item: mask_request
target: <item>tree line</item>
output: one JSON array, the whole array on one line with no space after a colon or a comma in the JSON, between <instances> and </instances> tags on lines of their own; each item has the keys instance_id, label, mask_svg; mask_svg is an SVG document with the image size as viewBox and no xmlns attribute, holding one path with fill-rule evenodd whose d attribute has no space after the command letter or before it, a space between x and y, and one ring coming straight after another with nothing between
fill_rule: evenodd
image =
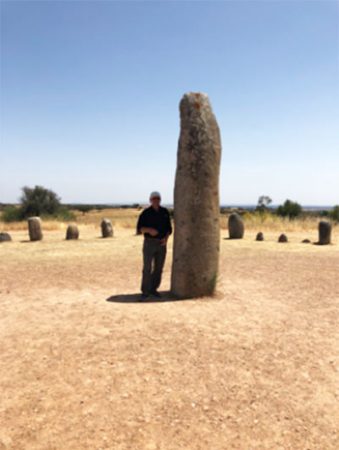
<instances>
[{"instance_id":1,"label":"tree line","mask_svg":"<svg viewBox=\"0 0 339 450\"><path fill-rule=\"evenodd\" d=\"M19 206L0 204L1 216L1 220L5 222L10 222L26 220L29 217L36 216L67 221L76 219L73 210L77 210L85 214L93 210L99 210L116 207L123 208L136 208L141 209L140 204L122 205L84 204L72 204L66 205L62 204L59 196L53 191L42 186L30 187L26 186L22 188ZM301 205L294 201L288 199L281 205L276 208L271 208L272 200L268 195L263 195L259 197L255 211L260 214L271 213L292 220L300 216L304 213ZM330 210L319 211L318 215L327 217L339 223L339 205L336 205ZM221 212L225 212L226 208L221 208Z\"/></svg>"}]
</instances>

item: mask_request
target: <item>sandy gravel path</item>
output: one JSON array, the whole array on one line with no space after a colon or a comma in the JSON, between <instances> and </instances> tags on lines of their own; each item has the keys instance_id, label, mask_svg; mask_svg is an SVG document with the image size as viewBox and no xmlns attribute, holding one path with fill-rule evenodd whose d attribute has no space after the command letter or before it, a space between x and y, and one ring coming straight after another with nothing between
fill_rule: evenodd
<instances>
[{"instance_id":1,"label":"sandy gravel path","mask_svg":"<svg viewBox=\"0 0 339 450\"><path fill-rule=\"evenodd\" d=\"M0 449L79 450L110 449L115 450L236 449L333 450L339 448L338 425L339 374L338 370L339 238L335 236L336 245L324 247L300 244L301 238L315 236L290 235L290 244L277 244L274 234L264 243L254 242L254 233L242 241L221 240L221 266L218 293L215 299L137 303L135 294L139 289L141 264L141 238L132 235L132 230L117 229L115 238L107 240L97 238L98 230L83 226L80 242L65 242L61 232L47 232L43 242L28 243L24 232L13 233L14 242L0 245ZM164 292L168 289L171 253L169 249L163 283Z\"/></svg>"}]
</instances>

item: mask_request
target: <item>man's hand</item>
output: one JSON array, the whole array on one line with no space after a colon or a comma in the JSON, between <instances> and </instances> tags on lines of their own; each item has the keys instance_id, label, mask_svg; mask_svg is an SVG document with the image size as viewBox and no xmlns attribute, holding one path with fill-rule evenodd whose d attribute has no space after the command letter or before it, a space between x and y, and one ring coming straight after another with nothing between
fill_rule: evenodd
<instances>
[{"instance_id":1,"label":"man's hand","mask_svg":"<svg viewBox=\"0 0 339 450\"><path fill-rule=\"evenodd\" d=\"M164 238L160 240L160 244L161 246L165 246L167 245L168 237L167 235L165 238L164 236Z\"/></svg>"},{"instance_id":2,"label":"man's hand","mask_svg":"<svg viewBox=\"0 0 339 450\"><path fill-rule=\"evenodd\" d=\"M142 227L140 231L144 234L149 234L154 237L158 235L159 234L157 230L155 228L147 227Z\"/></svg>"},{"instance_id":3,"label":"man's hand","mask_svg":"<svg viewBox=\"0 0 339 450\"><path fill-rule=\"evenodd\" d=\"M153 228L149 228L148 230L148 234L149 234L154 237L158 235L159 234L157 230Z\"/></svg>"}]
</instances>

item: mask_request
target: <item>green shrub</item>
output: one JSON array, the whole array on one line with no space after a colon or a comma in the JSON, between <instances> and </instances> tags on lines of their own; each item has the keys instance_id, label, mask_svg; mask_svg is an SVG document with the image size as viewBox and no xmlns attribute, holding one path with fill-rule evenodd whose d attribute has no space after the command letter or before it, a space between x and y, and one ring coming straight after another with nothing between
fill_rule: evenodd
<instances>
[{"instance_id":1,"label":"green shrub","mask_svg":"<svg viewBox=\"0 0 339 450\"><path fill-rule=\"evenodd\" d=\"M6 206L3 210L1 215L0 217L3 222L7 223L19 221L23 220L22 211L20 207L14 206Z\"/></svg>"},{"instance_id":2,"label":"green shrub","mask_svg":"<svg viewBox=\"0 0 339 450\"><path fill-rule=\"evenodd\" d=\"M78 205L74 205L74 209L75 209L83 213L83 215L88 212L94 209L95 207L94 205L80 204L76 204Z\"/></svg>"},{"instance_id":3,"label":"green shrub","mask_svg":"<svg viewBox=\"0 0 339 450\"><path fill-rule=\"evenodd\" d=\"M51 215L52 216L58 214L61 208L60 199L57 194L52 191L41 186L36 186L32 188L26 186L22 188L23 192L20 200L22 213L24 218L35 216Z\"/></svg>"},{"instance_id":4,"label":"green shrub","mask_svg":"<svg viewBox=\"0 0 339 450\"><path fill-rule=\"evenodd\" d=\"M6 206L0 216L0 220L6 223L21 221L26 219L23 214L21 207L13 206ZM66 207L61 207L57 213L52 215L48 214L42 214L40 217L46 220L53 219L63 221L72 221L76 219L75 214Z\"/></svg>"},{"instance_id":5,"label":"green shrub","mask_svg":"<svg viewBox=\"0 0 339 450\"><path fill-rule=\"evenodd\" d=\"M331 219L336 222L339 222L339 205L336 205L330 212L329 210L329 214L328 214Z\"/></svg>"},{"instance_id":6,"label":"green shrub","mask_svg":"<svg viewBox=\"0 0 339 450\"><path fill-rule=\"evenodd\" d=\"M53 219L66 221L75 220L75 214L66 207L61 205L60 200L56 193L41 186L36 186L33 188L25 187L22 189L23 193L21 197L21 206L16 206L12 205L4 207L1 216L1 220L5 222L10 222L21 221L33 216L38 216L47 219Z\"/></svg>"},{"instance_id":7,"label":"green shrub","mask_svg":"<svg viewBox=\"0 0 339 450\"><path fill-rule=\"evenodd\" d=\"M283 217L287 217L291 219L298 217L302 213L302 209L301 205L296 202L287 199L284 203L284 204L279 206L276 211L277 215Z\"/></svg>"},{"instance_id":8,"label":"green shrub","mask_svg":"<svg viewBox=\"0 0 339 450\"><path fill-rule=\"evenodd\" d=\"M66 207L65 206L61 206L57 214L53 215L52 217L58 220L63 221L72 221L76 220L76 215ZM46 216L46 218L50 218L52 216Z\"/></svg>"}]
</instances>

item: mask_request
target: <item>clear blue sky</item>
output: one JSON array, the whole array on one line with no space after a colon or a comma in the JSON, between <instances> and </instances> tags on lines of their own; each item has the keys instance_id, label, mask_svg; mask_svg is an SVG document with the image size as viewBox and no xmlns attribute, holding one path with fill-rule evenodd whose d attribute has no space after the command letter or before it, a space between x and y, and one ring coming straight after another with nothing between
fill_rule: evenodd
<instances>
[{"instance_id":1,"label":"clear blue sky","mask_svg":"<svg viewBox=\"0 0 339 450\"><path fill-rule=\"evenodd\" d=\"M178 102L186 91L202 91L209 95L221 129L223 148L221 175L221 202L225 204L255 203L261 194L271 195L275 204L290 198L305 204L331 205L339 203L339 4L334 1L297 1L159 2L1 1L1 111L0 202L17 201L22 186L40 184L55 190L65 202L145 202L151 190L160 190L166 203L172 202L179 123Z\"/></svg>"}]
</instances>

